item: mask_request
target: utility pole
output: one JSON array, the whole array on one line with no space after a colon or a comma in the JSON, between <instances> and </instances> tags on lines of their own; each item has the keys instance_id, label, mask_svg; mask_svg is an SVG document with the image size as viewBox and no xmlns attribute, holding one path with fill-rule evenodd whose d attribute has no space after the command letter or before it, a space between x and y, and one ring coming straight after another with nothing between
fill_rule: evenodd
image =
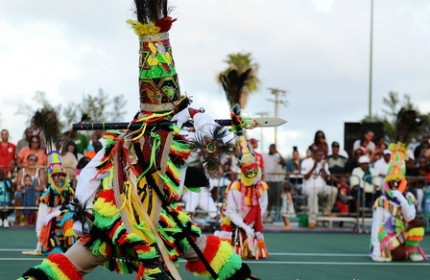
<instances>
[{"instance_id":1,"label":"utility pole","mask_svg":"<svg viewBox=\"0 0 430 280\"><path fill-rule=\"evenodd\" d=\"M369 114L369 121L372 122L372 80L373 60L373 22L374 6L374 2L375 1L371 0L371 5L370 24L370 47L369 66Z\"/></svg>"},{"instance_id":2,"label":"utility pole","mask_svg":"<svg viewBox=\"0 0 430 280\"><path fill-rule=\"evenodd\" d=\"M261 153L265 153L264 152L263 148L264 150L263 132L263 127L261 127L260 130L260 142L261 142L259 146L260 146L260 149ZM265 117L269 116L269 112L257 112L259 113L255 113L256 117Z\"/></svg>"},{"instance_id":3,"label":"utility pole","mask_svg":"<svg viewBox=\"0 0 430 280\"><path fill-rule=\"evenodd\" d=\"M275 103L275 118L278 117L278 105L280 104L284 104L282 105L287 106L288 102L284 99L279 99L280 94L282 94L282 96L285 96L288 91L289 90L283 90L272 88L267 88L272 91L270 93L275 95L275 100L271 99L265 99L267 100ZM274 143L277 144L277 127L275 127L274 139Z\"/></svg>"}]
</instances>

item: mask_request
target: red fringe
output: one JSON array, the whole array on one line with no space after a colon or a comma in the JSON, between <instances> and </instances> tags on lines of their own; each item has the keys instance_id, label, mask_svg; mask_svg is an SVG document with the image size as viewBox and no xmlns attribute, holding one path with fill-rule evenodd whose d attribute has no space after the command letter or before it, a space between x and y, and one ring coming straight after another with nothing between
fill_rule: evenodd
<instances>
[{"instance_id":1,"label":"red fringe","mask_svg":"<svg viewBox=\"0 0 430 280\"><path fill-rule=\"evenodd\" d=\"M54 253L55 254L51 254L48 256L48 260L58 265L58 266L61 270L69 279L78 280L83 280L83 279L79 274L73 264L66 256L62 254L58 254Z\"/></svg>"},{"instance_id":2,"label":"red fringe","mask_svg":"<svg viewBox=\"0 0 430 280\"><path fill-rule=\"evenodd\" d=\"M97 196L97 198L104 198L106 202L113 202L113 203L116 207L115 196L114 198L114 193L113 189L108 189L110 190L104 190L100 192Z\"/></svg>"},{"instance_id":3,"label":"red fringe","mask_svg":"<svg viewBox=\"0 0 430 280\"><path fill-rule=\"evenodd\" d=\"M136 278L138 280L142 279L144 280L145 278L143 273L144 271L144 265L141 263L139 266L138 273L137 271Z\"/></svg>"},{"instance_id":4,"label":"red fringe","mask_svg":"<svg viewBox=\"0 0 430 280\"><path fill-rule=\"evenodd\" d=\"M174 19L171 17L168 17L161 19L157 21L155 25L160 28L160 33L163 33L169 31L171 29L172 23L176 21L178 19Z\"/></svg>"},{"instance_id":5,"label":"red fringe","mask_svg":"<svg viewBox=\"0 0 430 280\"><path fill-rule=\"evenodd\" d=\"M208 261L210 263L213 259L218 251L220 246L220 239L215 236L209 235L207 236L206 245L203 254ZM202 273L207 270L205 266L201 260L197 260L199 261L192 261L194 262L189 261L186 263L185 268L189 271L193 273Z\"/></svg>"},{"instance_id":6,"label":"red fringe","mask_svg":"<svg viewBox=\"0 0 430 280\"><path fill-rule=\"evenodd\" d=\"M108 235L111 240L112 240L118 227L121 225L121 220L118 220L115 224L114 226L110 231Z\"/></svg>"}]
</instances>

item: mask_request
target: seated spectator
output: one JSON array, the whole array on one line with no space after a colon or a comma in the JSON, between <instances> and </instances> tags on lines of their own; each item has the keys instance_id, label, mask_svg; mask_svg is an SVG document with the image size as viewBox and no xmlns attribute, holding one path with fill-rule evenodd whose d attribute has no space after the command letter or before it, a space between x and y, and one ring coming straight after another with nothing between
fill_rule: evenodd
<instances>
[{"instance_id":1,"label":"seated spectator","mask_svg":"<svg viewBox=\"0 0 430 280\"><path fill-rule=\"evenodd\" d=\"M385 142L385 138L383 137L378 137L375 144L375 150L373 154L373 155L375 159L374 161L376 161L384 157L383 153L388 147L387 143Z\"/></svg>"},{"instance_id":2,"label":"seated spectator","mask_svg":"<svg viewBox=\"0 0 430 280\"><path fill-rule=\"evenodd\" d=\"M359 147L358 149L354 150L353 154L351 158L349 158L349 162L348 164L349 168L348 173L350 173L350 175L355 168L360 166L359 162L359 158L363 155L363 149L362 151Z\"/></svg>"},{"instance_id":3,"label":"seated spectator","mask_svg":"<svg viewBox=\"0 0 430 280\"><path fill-rule=\"evenodd\" d=\"M31 155L36 155L37 161L35 165L40 167L48 165L47 164L47 157L44 150L41 147L41 143L39 138L40 137L32 135L30 139L30 145L31 146L22 148L18 155L17 160L17 164L20 168L29 166L28 165L27 158Z\"/></svg>"},{"instance_id":4,"label":"seated spectator","mask_svg":"<svg viewBox=\"0 0 430 280\"><path fill-rule=\"evenodd\" d=\"M31 176L33 184L35 187L35 196L38 197L40 193L44 191L46 187L46 173L43 168L36 166L38 159L36 155L30 154L27 158L28 166L20 169L17 176L16 181L17 189L15 193L15 197L14 198L16 207L22 206L22 200L24 196L23 191L22 193L21 188L24 184L24 177L27 175ZM15 219L14 224L19 224L20 210L16 208Z\"/></svg>"},{"instance_id":5,"label":"seated spectator","mask_svg":"<svg viewBox=\"0 0 430 280\"><path fill-rule=\"evenodd\" d=\"M375 170L375 169L369 166L370 160L368 156L364 155L359 158L359 162L360 166L353 169L350 180L351 192L352 197L353 195L354 202L351 206L351 211L358 211L359 207L364 206L371 209L376 198L380 196L381 192L381 187L380 180L376 180L378 175Z\"/></svg>"},{"instance_id":6,"label":"seated spectator","mask_svg":"<svg viewBox=\"0 0 430 280\"><path fill-rule=\"evenodd\" d=\"M416 146L413 152L414 156L415 159L419 159L420 155L422 154L422 150L426 149L426 150L430 149L429 134L427 133L423 133L422 136L422 140L418 146Z\"/></svg>"},{"instance_id":7,"label":"seated spectator","mask_svg":"<svg viewBox=\"0 0 430 280\"><path fill-rule=\"evenodd\" d=\"M22 201L22 206L27 207L36 207L37 205L36 201L40 192L36 192L32 177L30 175L26 174L23 179L25 184L21 186L20 190L23 196ZM20 224L18 225L23 226L35 223L35 214L37 211L37 209L21 209L21 215L19 218Z\"/></svg>"},{"instance_id":8,"label":"seated spectator","mask_svg":"<svg viewBox=\"0 0 430 280\"><path fill-rule=\"evenodd\" d=\"M332 146L332 153L330 156L326 157L326 161L331 175L330 174L330 179L328 183L329 184L333 186L340 184L340 176L343 175L349 175L349 165L348 167L349 162L347 158L339 154L340 149L340 145L338 142L334 141L331 146Z\"/></svg>"},{"instance_id":9,"label":"seated spectator","mask_svg":"<svg viewBox=\"0 0 430 280\"><path fill-rule=\"evenodd\" d=\"M369 130L366 130L362 138L359 139L354 142L353 147L353 152L359 148L360 148L362 140L363 139L365 139L368 145L367 144L367 148L371 150L373 154L374 151L375 153L375 143L373 143L374 134L373 131Z\"/></svg>"},{"instance_id":10,"label":"seated spectator","mask_svg":"<svg viewBox=\"0 0 430 280\"><path fill-rule=\"evenodd\" d=\"M391 151L387 149L383 151L383 157L378 160L374 163L374 168L380 178L380 185L383 186L383 183L388 172L388 168L391 156Z\"/></svg>"},{"instance_id":11,"label":"seated spectator","mask_svg":"<svg viewBox=\"0 0 430 280\"><path fill-rule=\"evenodd\" d=\"M305 182L305 194L307 198L309 210L308 221L308 228L315 228L316 224L316 219L319 209L319 198L322 198L325 203L320 206L324 209L322 211L324 216L332 216L331 212L336 200L338 190L334 187L326 185L326 180L330 174L327 163L323 159L323 150L314 150L312 157L303 160L301 166L301 172L304 176Z\"/></svg>"},{"instance_id":12,"label":"seated spectator","mask_svg":"<svg viewBox=\"0 0 430 280\"><path fill-rule=\"evenodd\" d=\"M336 202L336 206L339 211L341 215L345 215L349 214L349 186L347 182L347 177L343 176L342 175L339 179L339 183L337 184L338 194ZM342 226L342 224L339 225Z\"/></svg>"},{"instance_id":13,"label":"seated spectator","mask_svg":"<svg viewBox=\"0 0 430 280\"><path fill-rule=\"evenodd\" d=\"M12 184L10 180L6 178L6 176L5 171L0 169L0 227L8 228L9 226L8 215L9 217L9 210L7 209L1 209L2 207L6 207L10 206L9 197L9 195L12 190Z\"/></svg>"}]
</instances>

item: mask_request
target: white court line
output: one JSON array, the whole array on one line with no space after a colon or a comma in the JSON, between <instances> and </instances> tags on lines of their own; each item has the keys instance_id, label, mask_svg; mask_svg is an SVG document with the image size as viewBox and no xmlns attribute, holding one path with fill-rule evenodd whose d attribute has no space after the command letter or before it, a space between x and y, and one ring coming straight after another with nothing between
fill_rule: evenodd
<instances>
[{"instance_id":1,"label":"white court line","mask_svg":"<svg viewBox=\"0 0 430 280\"><path fill-rule=\"evenodd\" d=\"M34 248L32 249L4 249L0 248L0 251L29 251L34 250Z\"/></svg>"},{"instance_id":2,"label":"white court line","mask_svg":"<svg viewBox=\"0 0 430 280\"><path fill-rule=\"evenodd\" d=\"M360 263L354 262L318 262L296 261L272 261L262 260L258 261L254 260L254 261L245 260L245 263L250 264L261 264L265 265L270 264L295 265L323 265L354 266L430 266L430 263L426 262L391 262L387 263L369 262L365 262ZM1 261L39 261L44 260L44 258L0 258ZM180 263L185 263L187 260L179 260Z\"/></svg>"},{"instance_id":3,"label":"white court line","mask_svg":"<svg viewBox=\"0 0 430 280\"><path fill-rule=\"evenodd\" d=\"M369 254L343 254L325 253L275 253L269 252L269 257L270 255L277 256L330 256L337 257L335 256L346 257L354 257L369 256Z\"/></svg>"}]
</instances>

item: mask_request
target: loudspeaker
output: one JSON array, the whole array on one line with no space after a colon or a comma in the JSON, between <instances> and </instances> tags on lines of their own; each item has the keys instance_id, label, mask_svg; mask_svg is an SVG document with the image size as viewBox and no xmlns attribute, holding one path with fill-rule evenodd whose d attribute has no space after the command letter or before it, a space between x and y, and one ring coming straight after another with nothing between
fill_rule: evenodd
<instances>
[{"instance_id":1,"label":"loudspeaker","mask_svg":"<svg viewBox=\"0 0 430 280\"><path fill-rule=\"evenodd\" d=\"M356 140L361 139L366 132L370 130L374 132L374 136L373 140L374 142L379 138L385 135L383 123L381 122L367 123L362 123L344 122L344 148L350 157L352 157L352 153L353 145Z\"/></svg>"}]
</instances>

